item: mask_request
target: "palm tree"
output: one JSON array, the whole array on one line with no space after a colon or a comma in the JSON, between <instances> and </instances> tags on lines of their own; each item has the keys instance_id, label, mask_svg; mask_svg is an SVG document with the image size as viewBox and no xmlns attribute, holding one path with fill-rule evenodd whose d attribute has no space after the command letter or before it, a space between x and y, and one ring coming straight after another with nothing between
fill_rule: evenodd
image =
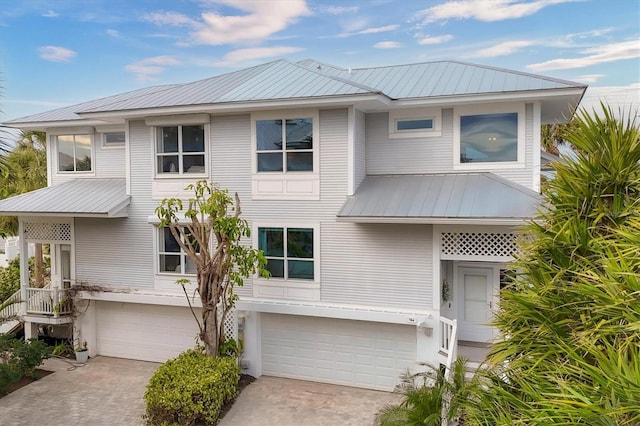
<instances>
[{"instance_id":1,"label":"palm tree","mask_svg":"<svg viewBox=\"0 0 640 426\"><path fill-rule=\"evenodd\" d=\"M525 231L531 237L522 242L522 254L515 263L516 279L501 294L500 311L496 313L495 325L506 338L494 345L488 359L491 369L484 372L480 392L470 398L466 420L468 424L569 425L640 425L640 235L640 128L632 113L617 119L610 108L602 104L602 113L580 111L566 137L567 141L576 147L574 159L555 165L556 174L543 194L546 207Z\"/></svg>"},{"instance_id":2,"label":"palm tree","mask_svg":"<svg viewBox=\"0 0 640 426\"><path fill-rule=\"evenodd\" d=\"M544 151L556 155L560 155L559 147L568 145L566 138L568 133L575 127L575 121L573 119L564 124L546 124L541 126L541 146Z\"/></svg>"},{"instance_id":3,"label":"palm tree","mask_svg":"<svg viewBox=\"0 0 640 426\"><path fill-rule=\"evenodd\" d=\"M46 151L46 133L36 131L22 131L15 146L5 157L5 161L0 180L0 199L32 191L47 186ZM44 281L43 246L38 242L35 246L34 261L34 287L43 287ZM10 235L16 235L18 231L18 222L17 217L1 216L0 221L0 232Z\"/></svg>"}]
</instances>

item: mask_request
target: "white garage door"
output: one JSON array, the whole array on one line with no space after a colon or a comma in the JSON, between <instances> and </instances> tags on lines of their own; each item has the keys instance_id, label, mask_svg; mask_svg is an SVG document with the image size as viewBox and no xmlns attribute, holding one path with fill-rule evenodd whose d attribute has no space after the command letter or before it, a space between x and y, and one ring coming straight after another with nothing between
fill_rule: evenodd
<instances>
[{"instance_id":1,"label":"white garage door","mask_svg":"<svg viewBox=\"0 0 640 426\"><path fill-rule=\"evenodd\" d=\"M416 327L402 325L335 319L269 314L262 314L262 348L263 374L269 375L390 391L397 383L401 373L416 364Z\"/></svg>"},{"instance_id":2,"label":"white garage door","mask_svg":"<svg viewBox=\"0 0 640 426\"><path fill-rule=\"evenodd\" d=\"M112 302L98 302L96 306L96 315L97 353L100 355L158 362L163 362L194 346L197 333L197 326L193 317L188 308L182 307Z\"/></svg>"}]
</instances>

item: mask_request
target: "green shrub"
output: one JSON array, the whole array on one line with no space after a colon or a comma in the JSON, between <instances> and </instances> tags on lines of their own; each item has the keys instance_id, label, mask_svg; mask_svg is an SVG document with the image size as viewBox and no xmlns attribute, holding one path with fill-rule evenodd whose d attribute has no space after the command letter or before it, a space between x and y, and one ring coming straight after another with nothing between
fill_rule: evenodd
<instances>
[{"instance_id":1,"label":"green shrub","mask_svg":"<svg viewBox=\"0 0 640 426\"><path fill-rule=\"evenodd\" d=\"M49 356L49 348L44 342L36 340L31 340L27 342L17 339L12 336L2 335L0 338L0 395L4 395L10 386L24 376L33 377L36 367L41 364L43 360Z\"/></svg>"},{"instance_id":2,"label":"green shrub","mask_svg":"<svg viewBox=\"0 0 640 426\"><path fill-rule=\"evenodd\" d=\"M145 419L152 425L174 425L215 424L217 420L223 405L235 397L240 375L240 369L235 359L227 357L213 357L205 355L201 350L191 349L161 365L151 378L144 396L146 404L146 410Z\"/></svg>"},{"instance_id":3,"label":"green shrub","mask_svg":"<svg viewBox=\"0 0 640 426\"><path fill-rule=\"evenodd\" d=\"M19 258L15 258L9 262L8 267L0 267L0 303L4 301L17 291L20 289L20 269Z\"/></svg>"}]
</instances>

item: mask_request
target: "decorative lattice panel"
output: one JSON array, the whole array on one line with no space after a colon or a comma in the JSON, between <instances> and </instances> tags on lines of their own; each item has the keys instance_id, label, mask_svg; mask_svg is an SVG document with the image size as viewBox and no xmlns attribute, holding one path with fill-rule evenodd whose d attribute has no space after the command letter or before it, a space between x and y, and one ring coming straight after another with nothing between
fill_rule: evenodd
<instances>
[{"instance_id":1,"label":"decorative lattice panel","mask_svg":"<svg viewBox=\"0 0 640 426\"><path fill-rule=\"evenodd\" d=\"M445 232L441 234L441 253L443 256L460 257L470 257L483 258L490 257L494 258L499 257L512 257L517 251L516 234L512 233L470 232Z\"/></svg>"},{"instance_id":2,"label":"decorative lattice panel","mask_svg":"<svg viewBox=\"0 0 640 426\"><path fill-rule=\"evenodd\" d=\"M26 222L24 225L24 233L27 241L47 241L72 242L72 225L67 223L30 223Z\"/></svg>"},{"instance_id":3,"label":"decorative lattice panel","mask_svg":"<svg viewBox=\"0 0 640 426\"><path fill-rule=\"evenodd\" d=\"M224 333L225 337L235 339L237 342L238 336L237 313L236 309L232 309L227 315L225 319L224 326Z\"/></svg>"}]
</instances>

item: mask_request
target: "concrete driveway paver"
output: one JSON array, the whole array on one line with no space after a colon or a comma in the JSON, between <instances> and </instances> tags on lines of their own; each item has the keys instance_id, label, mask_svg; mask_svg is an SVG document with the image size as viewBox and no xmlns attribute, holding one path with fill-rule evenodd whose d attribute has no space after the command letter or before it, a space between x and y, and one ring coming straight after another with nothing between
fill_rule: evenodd
<instances>
[{"instance_id":1,"label":"concrete driveway paver","mask_svg":"<svg viewBox=\"0 0 640 426\"><path fill-rule=\"evenodd\" d=\"M144 425L142 418L145 408L143 397L148 381L160 364L99 356L91 360L84 366L68 372L69 363L56 359L48 359L41 368L55 372L0 399L0 425L23 426L58 425L98 425L139 426ZM398 396L390 393L342 386L263 376L245 388L231 409L221 421L220 426L353 426L372 425L376 411L386 404L398 401Z\"/></svg>"},{"instance_id":2,"label":"concrete driveway paver","mask_svg":"<svg viewBox=\"0 0 640 426\"><path fill-rule=\"evenodd\" d=\"M91 358L85 366L72 371L66 371L70 365L59 359L48 359L41 368L55 372L0 399L0 424L20 426L43 425L143 425L142 415L145 409L143 397L148 381L160 364L147 362L104 357Z\"/></svg>"},{"instance_id":3,"label":"concrete driveway paver","mask_svg":"<svg viewBox=\"0 0 640 426\"><path fill-rule=\"evenodd\" d=\"M386 404L399 402L399 396L391 393L357 388L280 378L262 376L244 389L231 409L218 425L223 426L349 426L373 425L375 413Z\"/></svg>"}]
</instances>

